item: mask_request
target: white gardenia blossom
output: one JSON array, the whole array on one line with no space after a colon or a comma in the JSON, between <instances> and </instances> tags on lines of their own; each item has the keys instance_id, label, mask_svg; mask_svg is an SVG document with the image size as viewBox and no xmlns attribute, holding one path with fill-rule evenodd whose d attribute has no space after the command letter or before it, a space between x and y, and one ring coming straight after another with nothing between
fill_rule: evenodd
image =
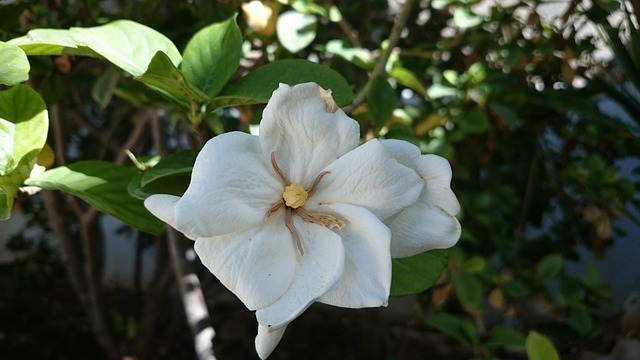
<instances>
[{"instance_id":1,"label":"white gardenia blossom","mask_svg":"<svg viewBox=\"0 0 640 360\"><path fill-rule=\"evenodd\" d=\"M155 215L195 241L195 250L204 265L251 310L255 310L258 323L256 349L262 360L268 356L280 340L287 325L315 301L347 308L378 307L387 305L390 289L392 255L407 256L432 248L452 246L459 236L459 225L455 218L459 205L449 186L451 171L446 160L424 161L416 147L404 142L372 140L358 146L360 136L358 123L339 109L328 91L311 82L294 86L282 85L275 91L264 110L258 136L235 131L220 135L207 142L196 159L190 185L183 196L151 195L144 204ZM432 163L436 165L434 174L429 169Z\"/></svg>"}]
</instances>

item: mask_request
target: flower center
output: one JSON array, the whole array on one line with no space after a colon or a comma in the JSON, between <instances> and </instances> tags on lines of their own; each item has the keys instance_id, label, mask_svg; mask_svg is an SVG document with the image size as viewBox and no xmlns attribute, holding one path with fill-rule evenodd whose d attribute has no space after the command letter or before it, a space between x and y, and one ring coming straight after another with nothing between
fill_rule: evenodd
<instances>
[{"instance_id":1,"label":"flower center","mask_svg":"<svg viewBox=\"0 0 640 360\"><path fill-rule=\"evenodd\" d=\"M291 185L286 186L283 194L283 198L285 202L285 205L294 209L298 208L303 205L308 197L308 193L300 184L294 183L289 184Z\"/></svg>"},{"instance_id":2,"label":"flower center","mask_svg":"<svg viewBox=\"0 0 640 360\"><path fill-rule=\"evenodd\" d=\"M285 187L282 195L282 199L271 205L267 210L265 215L266 219L279 210L280 208L285 207L285 225L291 233L295 245L302 256L304 253L300 237L293 223L292 215L293 211L305 221L325 226L331 229L336 228L340 231L345 225L344 221L332 215L307 211L303 207L308 197L314 194L321 179L331 172L325 171L317 175L308 190L298 183L292 183L284 173L277 163L275 157L275 153L271 153L271 161L273 169Z\"/></svg>"}]
</instances>

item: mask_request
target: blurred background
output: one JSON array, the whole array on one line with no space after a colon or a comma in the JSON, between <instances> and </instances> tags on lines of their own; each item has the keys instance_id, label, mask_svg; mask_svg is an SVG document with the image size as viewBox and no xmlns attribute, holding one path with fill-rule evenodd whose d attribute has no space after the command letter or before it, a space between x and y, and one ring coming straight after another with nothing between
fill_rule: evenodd
<instances>
[{"instance_id":1,"label":"blurred background","mask_svg":"<svg viewBox=\"0 0 640 360\"><path fill-rule=\"evenodd\" d=\"M453 166L452 186L461 203L462 239L448 254L448 265L435 286L419 295L392 299L388 308L348 310L315 304L291 325L270 359L525 359L524 338L533 329L552 340L563 359L640 359L640 107L640 35L637 22L640 3L611 0L505 0L397 0L348 1L336 0L242 1L62 0L34 1L0 0L0 42L21 36L31 29L97 26L118 19L132 19L162 32L181 49L200 28L236 14L244 39L240 76L276 59L302 58L331 67L347 79L358 97L346 111L360 123L363 140L378 137L403 139L418 145L424 152L445 156ZM18 197L11 220L0 223L0 359L198 359L170 260L170 241L136 231L107 216L88 211L86 203L59 193L43 191L31 196L24 192ZM175 109L119 69L99 59L65 56L31 58L30 83L46 100L50 119L50 166L98 158L133 166L123 151L145 156L185 147L194 143L194 134ZM178 252L184 259L184 272L197 273L215 333L213 349L217 359L256 359L253 341L257 328L254 316L199 263L187 239L177 239ZM259 123L262 106L243 106L210 113L202 123L208 137L232 130L248 131Z\"/></svg>"}]
</instances>

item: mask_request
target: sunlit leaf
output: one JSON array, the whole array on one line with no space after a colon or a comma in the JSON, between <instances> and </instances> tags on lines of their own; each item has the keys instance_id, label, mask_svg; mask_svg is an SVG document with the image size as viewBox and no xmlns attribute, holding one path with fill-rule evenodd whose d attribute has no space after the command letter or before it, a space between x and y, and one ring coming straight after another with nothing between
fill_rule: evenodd
<instances>
[{"instance_id":1,"label":"sunlit leaf","mask_svg":"<svg viewBox=\"0 0 640 360\"><path fill-rule=\"evenodd\" d=\"M82 199L98 210L110 215L137 229L154 234L160 234L164 227L163 223L145 209L142 201L131 196L127 189L130 182L138 173L135 169L125 168L109 162L92 160L79 162L65 166L59 167L46 171L38 177L27 180L26 184L50 190L60 190L78 197Z\"/></svg>"},{"instance_id":2,"label":"sunlit leaf","mask_svg":"<svg viewBox=\"0 0 640 360\"><path fill-rule=\"evenodd\" d=\"M286 11L288 12L281 13L277 20L276 31L278 38L284 47L291 52L295 53L303 49L311 43L316 38L317 20L314 15L303 13L296 11Z\"/></svg>"},{"instance_id":3,"label":"sunlit leaf","mask_svg":"<svg viewBox=\"0 0 640 360\"><path fill-rule=\"evenodd\" d=\"M0 91L0 176L6 175L15 170L21 160L28 154L33 155L34 162L42 148L47 137L48 125L48 120L45 103L36 91L25 85L18 85L4 91Z\"/></svg>"},{"instance_id":4,"label":"sunlit leaf","mask_svg":"<svg viewBox=\"0 0 640 360\"><path fill-rule=\"evenodd\" d=\"M241 55L242 36L234 16L223 22L213 24L206 27L194 35L185 48L183 62L180 68L187 80L202 92L210 97L215 96L223 87L235 72L239 65Z\"/></svg>"},{"instance_id":5,"label":"sunlit leaf","mask_svg":"<svg viewBox=\"0 0 640 360\"><path fill-rule=\"evenodd\" d=\"M134 76L140 76L146 71L149 64L158 52L163 52L171 61L176 66L181 62L182 58L179 52L173 43L161 33L144 25L128 20L119 20L101 26L88 28L73 28L69 30L73 39L78 46L88 47L112 63Z\"/></svg>"},{"instance_id":6,"label":"sunlit leaf","mask_svg":"<svg viewBox=\"0 0 640 360\"><path fill-rule=\"evenodd\" d=\"M26 55L23 50L16 46L0 42L0 65L0 84L9 85L14 85L28 80L29 75L30 65Z\"/></svg>"},{"instance_id":7,"label":"sunlit leaf","mask_svg":"<svg viewBox=\"0 0 640 360\"><path fill-rule=\"evenodd\" d=\"M531 331L526 338L526 343L525 343L528 360L559 360L560 358L556 349L552 342L545 336L535 331Z\"/></svg>"}]
</instances>

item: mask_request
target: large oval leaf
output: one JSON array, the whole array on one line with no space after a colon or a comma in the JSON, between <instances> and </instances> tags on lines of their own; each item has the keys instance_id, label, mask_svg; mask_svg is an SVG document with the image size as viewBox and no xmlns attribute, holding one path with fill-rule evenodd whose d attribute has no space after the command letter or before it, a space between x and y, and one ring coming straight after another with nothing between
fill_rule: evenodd
<instances>
[{"instance_id":1,"label":"large oval leaf","mask_svg":"<svg viewBox=\"0 0 640 360\"><path fill-rule=\"evenodd\" d=\"M257 69L235 83L224 88L217 98L213 99L210 108L251 104L266 103L281 82L289 85L293 85L308 82L314 82L326 89L330 89L334 99L339 106L345 106L352 102L354 95L346 80L337 72L325 66L305 60L280 60L268 64Z\"/></svg>"},{"instance_id":2,"label":"large oval leaf","mask_svg":"<svg viewBox=\"0 0 640 360\"><path fill-rule=\"evenodd\" d=\"M154 234L160 234L164 228L164 224L149 212L144 206L142 200L132 197L127 190L130 181L138 174L136 170L124 167L108 162L93 160L84 161L48 170L38 177L27 180L26 184L50 190L60 190L78 197L82 199L98 210L110 215L137 229Z\"/></svg>"},{"instance_id":3,"label":"large oval leaf","mask_svg":"<svg viewBox=\"0 0 640 360\"><path fill-rule=\"evenodd\" d=\"M181 69L186 79L201 91L210 97L215 96L224 86L238 68L242 54L241 48L242 44L242 36L234 16L223 22L215 23L204 28L194 35L187 45L184 52L184 59L181 65Z\"/></svg>"}]
</instances>

